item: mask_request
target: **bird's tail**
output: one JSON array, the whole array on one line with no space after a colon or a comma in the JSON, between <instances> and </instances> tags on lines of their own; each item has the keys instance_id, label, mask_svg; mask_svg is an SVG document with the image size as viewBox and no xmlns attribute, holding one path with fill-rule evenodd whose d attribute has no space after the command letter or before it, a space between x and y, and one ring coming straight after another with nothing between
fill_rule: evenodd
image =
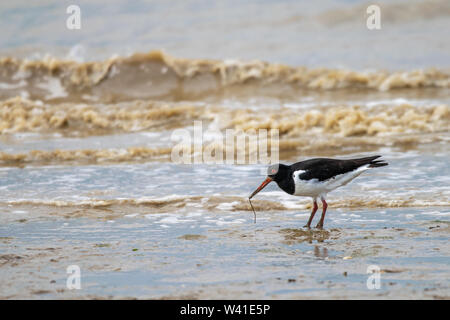
<instances>
[{"instance_id":1,"label":"bird's tail","mask_svg":"<svg viewBox=\"0 0 450 320\"><path fill-rule=\"evenodd\" d=\"M361 164L359 165L364 165L369 164L368 168L372 168L386 166L389 164L383 160L375 160L381 157L380 155L376 155L378 156L364 157L366 158L355 159Z\"/></svg>"},{"instance_id":2,"label":"bird's tail","mask_svg":"<svg viewBox=\"0 0 450 320\"><path fill-rule=\"evenodd\" d=\"M386 166L389 164L386 162L383 161L385 160L380 160L378 161L374 161L370 163L369 168L373 168L378 167Z\"/></svg>"},{"instance_id":3,"label":"bird's tail","mask_svg":"<svg viewBox=\"0 0 450 320\"><path fill-rule=\"evenodd\" d=\"M369 168L372 168L386 166L388 165L388 163L381 159L382 160L374 160L380 157L382 156L374 156L372 160L369 163Z\"/></svg>"}]
</instances>

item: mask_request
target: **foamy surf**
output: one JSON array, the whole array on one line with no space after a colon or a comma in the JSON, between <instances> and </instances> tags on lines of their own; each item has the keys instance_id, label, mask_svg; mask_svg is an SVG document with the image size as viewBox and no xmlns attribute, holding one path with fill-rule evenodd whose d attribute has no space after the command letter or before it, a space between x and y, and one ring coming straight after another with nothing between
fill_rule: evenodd
<instances>
[{"instance_id":1,"label":"foamy surf","mask_svg":"<svg viewBox=\"0 0 450 320\"><path fill-rule=\"evenodd\" d=\"M205 216L209 213L213 212L217 214L244 212L252 212L246 197L235 196L174 196L169 199L165 198L113 199L90 199L74 201L70 200L41 200L41 199L2 201L0 205L3 209L15 208L11 213L18 214L32 213L34 208L41 213L54 208L58 208L66 210L75 209L85 209L86 216L94 217L89 210L94 209L107 210L111 212L115 212L118 216L135 217L140 214L135 212L130 215L129 211L149 212L153 214L162 214L169 213L192 216L186 209L194 206L198 212L194 216ZM446 198L440 199L417 199L394 197L389 198L370 196L365 199L352 197L343 198L331 197L328 201L331 210L336 209L390 208L431 207L448 207L450 199ZM252 201L255 209L261 214L266 214L274 211L281 212L295 212L301 215L308 214L313 205L308 197L288 202L274 200L260 199ZM434 215L448 215L448 212L432 211L423 214Z\"/></svg>"},{"instance_id":2,"label":"foamy surf","mask_svg":"<svg viewBox=\"0 0 450 320\"><path fill-rule=\"evenodd\" d=\"M244 105L238 108L215 104L179 103L145 100L135 100L118 104L89 104L67 103L50 104L17 97L0 103L0 131L4 137L0 142L0 166L109 163L155 161L171 161L171 149L177 142L170 140L173 130L183 128L192 134L194 121L201 121L206 129L224 133L228 128L237 132L250 133L261 129L268 130L274 129L279 131L279 149L281 158L292 159L298 155L341 154L368 151L386 147L401 149L416 149L426 145L446 144L449 139L448 132L450 125L450 108L448 104L413 105L409 104L347 105L327 106L315 105L306 109L297 110L289 107L248 106ZM208 135L206 130L203 134L206 142L202 147L207 148L208 143L217 142L216 151L225 153L236 147L231 144L221 144L217 135ZM247 157L258 150L245 149ZM114 143L110 143L107 135L114 135ZM139 133L143 136L129 135Z\"/></svg>"}]
</instances>

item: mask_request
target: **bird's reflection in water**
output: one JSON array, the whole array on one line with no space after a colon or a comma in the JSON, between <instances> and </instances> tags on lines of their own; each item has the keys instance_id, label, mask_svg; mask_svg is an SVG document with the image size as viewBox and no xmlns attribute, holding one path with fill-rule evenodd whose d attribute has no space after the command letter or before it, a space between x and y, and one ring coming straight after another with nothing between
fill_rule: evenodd
<instances>
[{"instance_id":1,"label":"bird's reflection in water","mask_svg":"<svg viewBox=\"0 0 450 320\"><path fill-rule=\"evenodd\" d=\"M314 246L314 256L320 258L324 258L328 257L328 249L325 247L318 246Z\"/></svg>"}]
</instances>

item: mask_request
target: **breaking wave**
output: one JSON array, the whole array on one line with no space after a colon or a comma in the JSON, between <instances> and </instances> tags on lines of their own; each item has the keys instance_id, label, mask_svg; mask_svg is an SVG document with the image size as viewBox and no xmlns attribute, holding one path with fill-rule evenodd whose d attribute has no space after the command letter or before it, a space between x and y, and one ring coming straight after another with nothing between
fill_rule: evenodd
<instances>
[{"instance_id":1,"label":"breaking wave","mask_svg":"<svg viewBox=\"0 0 450 320\"><path fill-rule=\"evenodd\" d=\"M49 151L35 150L25 153L8 153L0 152L0 163L4 165L21 165L26 164L43 165L56 163L73 164L109 163L130 161L137 162L141 161L158 160L167 160L171 152L171 148L161 148L157 149L142 147L131 147L124 149L96 149L74 150L55 150Z\"/></svg>"},{"instance_id":2,"label":"breaking wave","mask_svg":"<svg viewBox=\"0 0 450 320\"><path fill-rule=\"evenodd\" d=\"M275 84L295 89L325 90L336 89L361 89L387 91L402 88L450 88L450 71L433 69L391 72L387 71L356 71L341 69L309 69L305 67L295 67L258 61L188 59L174 58L160 51L152 51L148 53L137 53L128 57L116 57L103 61L82 63L51 58L40 60L22 60L8 57L0 59L0 98L5 99L20 95L34 99L64 101L96 101L109 102L149 98L171 100L189 99L195 96L207 96L213 94L222 94L225 89L229 94L234 90L240 91L246 86Z\"/></svg>"},{"instance_id":3,"label":"breaking wave","mask_svg":"<svg viewBox=\"0 0 450 320\"><path fill-rule=\"evenodd\" d=\"M450 124L450 106L445 104L424 106L416 106L406 103L399 105L384 104L372 107L342 105L334 107L323 107L319 105L309 110L299 110L283 107L269 109L262 107L257 111L248 108L234 109L224 106L206 105L191 103L175 103L139 100L121 104L76 104L72 103L48 104L17 97L0 102L0 133L29 132L60 132L68 135L72 132L81 132L85 135L93 134L169 129L193 125L193 120L206 120L218 122L219 129L230 128L246 130L254 129L278 129L281 135L295 136L310 131L348 136L375 135L383 133L426 133L447 130Z\"/></svg>"},{"instance_id":4,"label":"breaking wave","mask_svg":"<svg viewBox=\"0 0 450 320\"><path fill-rule=\"evenodd\" d=\"M281 158L288 159L290 155L295 156L300 151L304 154L340 153L366 151L386 146L405 148L413 148L423 143L449 141L448 130L450 126L450 106L445 104L422 106L415 106L410 104L365 106L349 105L326 107L319 106L304 110L298 110L286 107L274 108L262 108L257 111L248 108L234 109L225 106L189 103L175 103L137 100L125 103L111 104L85 104L71 103L49 104L17 97L0 102L0 134L13 134L22 132L57 133L66 136L92 136L95 142L95 135L124 133L139 131L159 131L163 134L170 135L171 129L193 126L194 119L204 121L206 128L222 132L226 129L233 129L237 132L251 133L261 129L275 129L279 131L279 150ZM10 153L0 151L0 164L7 165L62 163L111 163L131 161L169 161L171 154L171 148L176 144L167 136L163 148L158 139L148 138L144 144L131 147L104 149L93 143L92 148L80 149L60 149L21 151ZM221 141L216 141L216 151L225 153L231 147ZM246 152L249 154L258 150L249 148Z\"/></svg>"},{"instance_id":5,"label":"breaking wave","mask_svg":"<svg viewBox=\"0 0 450 320\"><path fill-rule=\"evenodd\" d=\"M174 104L162 102L146 101L134 101L129 103L115 104L75 104L71 103L53 104L45 104L40 101L32 101L24 98L16 97L0 102L0 133L21 132L62 132L68 135L74 132L86 135L94 135L118 132L130 132L148 129L157 130L161 128L166 129L192 124L192 120L201 116L202 109L192 104Z\"/></svg>"}]
</instances>

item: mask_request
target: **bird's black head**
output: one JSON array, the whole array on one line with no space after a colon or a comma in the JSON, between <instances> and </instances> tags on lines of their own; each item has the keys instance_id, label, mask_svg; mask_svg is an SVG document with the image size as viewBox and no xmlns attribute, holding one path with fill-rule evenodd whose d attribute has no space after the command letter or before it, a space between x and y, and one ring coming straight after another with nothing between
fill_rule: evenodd
<instances>
[{"instance_id":1,"label":"bird's black head","mask_svg":"<svg viewBox=\"0 0 450 320\"><path fill-rule=\"evenodd\" d=\"M266 185L273 181L275 181L278 185L283 184L284 181L287 181L288 176L290 172L289 170L289 166L288 166L281 164L276 164L268 167L268 176L264 182L253 192L249 198L250 199L263 189Z\"/></svg>"},{"instance_id":2,"label":"bird's black head","mask_svg":"<svg viewBox=\"0 0 450 320\"><path fill-rule=\"evenodd\" d=\"M283 164L275 164L268 167L268 169L267 174L270 179L278 183L286 179L289 174L289 166L287 166Z\"/></svg>"}]
</instances>

